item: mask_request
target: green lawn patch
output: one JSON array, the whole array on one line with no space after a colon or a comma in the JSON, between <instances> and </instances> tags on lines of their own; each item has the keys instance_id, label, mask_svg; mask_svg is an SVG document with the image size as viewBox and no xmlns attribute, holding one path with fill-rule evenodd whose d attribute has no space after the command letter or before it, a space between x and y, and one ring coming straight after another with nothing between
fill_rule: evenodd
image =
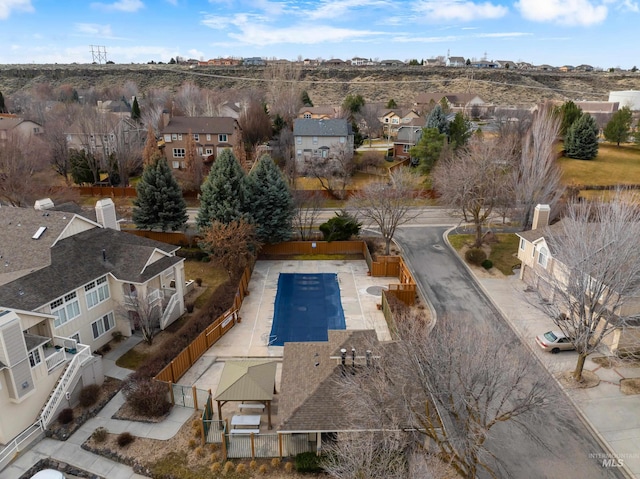
<instances>
[{"instance_id":1,"label":"green lawn patch","mask_svg":"<svg viewBox=\"0 0 640 479\"><path fill-rule=\"evenodd\" d=\"M562 158L558 161L563 171L562 178L565 185L587 185L640 184L640 145L625 144L619 147L611 144L600 143L598 155L594 160L581 160Z\"/></svg>"},{"instance_id":2,"label":"green lawn patch","mask_svg":"<svg viewBox=\"0 0 640 479\"><path fill-rule=\"evenodd\" d=\"M521 263L516 256L519 243L519 237L513 233L497 233L495 236L499 242L490 244L491 250L488 259L492 261L493 267L499 269L504 275L509 275L513 274L513 267ZM464 246L471 245L475 239L475 235L467 234L461 234L457 235L448 235L449 241L455 250L460 252Z\"/></svg>"},{"instance_id":3,"label":"green lawn patch","mask_svg":"<svg viewBox=\"0 0 640 479\"><path fill-rule=\"evenodd\" d=\"M142 353L133 348L116 360L116 365L123 368L132 370L136 370L145 360L148 356L148 353Z\"/></svg>"},{"instance_id":4,"label":"green lawn patch","mask_svg":"<svg viewBox=\"0 0 640 479\"><path fill-rule=\"evenodd\" d=\"M211 296L217 288L228 280L228 273L214 262L205 262L189 259L185 261L185 277L187 280L191 279L195 280L198 278L202 279L202 286L206 288L197 298L194 304L196 308L200 308L206 304Z\"/></svg>"}]
</instances>

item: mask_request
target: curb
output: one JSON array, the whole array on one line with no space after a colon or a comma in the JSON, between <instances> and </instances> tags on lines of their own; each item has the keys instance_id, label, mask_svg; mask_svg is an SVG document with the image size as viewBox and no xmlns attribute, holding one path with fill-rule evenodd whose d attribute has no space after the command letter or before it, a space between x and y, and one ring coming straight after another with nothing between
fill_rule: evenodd
<instances>
[{"instance_id":1,"label":"curb","mask_svg":"<svg viewBox=\"0 0 640 479\"><path fill-rule=\"evenodd\" d=\"M548 372L556 383L564 395L569 401L581 421L604 450L616 458L616 454L609 444L582 411L573 399L555 376L549 372L547 368L528 342L522 341L522 337L518 331L513 325L508 317L496 303L492 297L481 283L477 279L476 275L466 262L460 260L461 262L468 271L476 284L482 291L494 307L500 314L502 318L520 341L531 353L540 366ZM457 227L453 227L443 232L443 240L459 259L459 255L450 243L448 239L448 234ZM621 470L628 479L635 479L636 477L628 468L627 464L623 463Z\"/></svg>"}]
</instances>

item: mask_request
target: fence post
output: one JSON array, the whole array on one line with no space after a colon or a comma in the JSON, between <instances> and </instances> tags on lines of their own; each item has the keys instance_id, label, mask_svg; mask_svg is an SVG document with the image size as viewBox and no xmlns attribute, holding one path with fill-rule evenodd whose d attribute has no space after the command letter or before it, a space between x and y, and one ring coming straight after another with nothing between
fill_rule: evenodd
<instances>
[{"instance_id":1,"label":"fence post","mask_svg":"<svg viewBox=\"0 0 640 479\"><path fill-rule=\"evenodd\" d=\"M250 433L250 439L251 451L251 455L252 459L255 459L255 448L254 437L254 433Z\"/></svg>"},{"instance_id":2,"label":"fence post","mask_svg":"<svg viewBox=\"0 0 640 479\"><path fill-rule=\"evenodd\" d=\"M173 389L173 385L172 387L173 382L171 381L168 382L170 397L172 405L175 405L175 401Z\"/></svg>"},{"instance_id":3,"label":"fence post","mask_svg":"<svg viewBox=\"0 0 640 479\"><path fill-rule=\"evenodd\" d=\"M201 418L200 425L201 440L201 444L203 447L206 443L206 439L204 431L204 420L205 419Z\"/></svg>"},{"instance_id":4,"label":"fence post","mask_svg":"<svg viewBox=\"0 0 640 479\"><path fill-rule=\"evenodd\" d=\"M194 404L194 410L198 410L198 405L197 392L197 388L194 386L192 386L192 393Z\"/></svg>"},{"instance_id":5,"label":"fence post","mask_svg":"<svg viewBox=\"0 0 640 479\"><path fill-rule=\"evenodd\" d=\"M280 433L278 433L278 446L279 456L281 460L283 457L283 445L282 434Z\"/></svg>"}]
</instances>

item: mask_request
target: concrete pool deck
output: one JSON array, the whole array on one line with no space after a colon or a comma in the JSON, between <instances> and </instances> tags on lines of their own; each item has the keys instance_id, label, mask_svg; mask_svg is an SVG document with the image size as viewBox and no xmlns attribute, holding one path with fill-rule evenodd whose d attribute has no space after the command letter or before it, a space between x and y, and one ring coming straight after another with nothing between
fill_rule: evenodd
<instances>
[{"instance_id":1,"label":"concrete pool deck","mask_svg":"<svg viewBox=\"0 0 640 479\"><path fill-rule=\"evenodd\" d=\"M249 294L244 300L239 313L242 320L208 350L179 380L179 384L192 385L205 390L211 389L215 392L225 359L260 358L282 359L284 346L268 346L268 340L272 325L279 273L337 273L343 310L347 330L375 329L379 340L386 341L391 339L383 313L376 307L381 301L381 289L398 282L396 277L372 277L368 275L368 268L365 260L264 260L256 263L249 285Z\"/></svg>"}]
</instances>

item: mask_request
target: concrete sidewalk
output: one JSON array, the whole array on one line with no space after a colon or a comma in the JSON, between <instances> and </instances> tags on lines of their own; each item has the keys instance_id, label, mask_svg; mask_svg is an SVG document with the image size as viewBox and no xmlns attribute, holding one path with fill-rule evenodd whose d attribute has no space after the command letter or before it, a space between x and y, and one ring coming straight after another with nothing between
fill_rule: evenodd
<instances>
[{"instance_id":1,"label":"concrete sidewalk","mask_svg":"<svg viewBox=\"0 0 640 479\"><path fill-rule=\"evenodd\" d=\"M601 381L597 387L586 389L563 389L582 418L606 449L610 451L611 456L597 459L614 460L608 464L623 464L625 471L635 477L640 477L640 395L624 395L620 390L620 379L640 377L640 367L618 367L607 369L598 365L588 358L584 368L597 374ZM577 353L573 351L552 354L542 351L535 342L535 336L556 328L552 319L539 308L539 300L535 293L526 291L526 285L516 276L503 279L484 278L476 276L478 282L502 313L516 333L552 374L574 369L577 359Z\"/></svg>"},{"instance_id":2,"label":"concrete sidewalk","mask_svg":"<svg viewBox=\"0 0 640 479\"><path fill-rule=\"evenodd\" d=\"M36 463L40 460L48 458L91 473L106 479L141 479L146 477L133 472L132 468L84 450L80 447L91 435L96 428L104 427L111 433L118 434L126 431L137 437L166 440L174 436L194 412L191 408L173 407L167 419L159 423L150 423L113 419L112 417L124 403L124 396L119 392L96 416L85 423L65 441L46 438L39 441L20 454L1 474L2 479L18 479ZM103 366L106 376L123 379L132 371L115 366L115 360L142 340L139 336L131 336L103 357Z\"/></svg>"}]
</instances>

